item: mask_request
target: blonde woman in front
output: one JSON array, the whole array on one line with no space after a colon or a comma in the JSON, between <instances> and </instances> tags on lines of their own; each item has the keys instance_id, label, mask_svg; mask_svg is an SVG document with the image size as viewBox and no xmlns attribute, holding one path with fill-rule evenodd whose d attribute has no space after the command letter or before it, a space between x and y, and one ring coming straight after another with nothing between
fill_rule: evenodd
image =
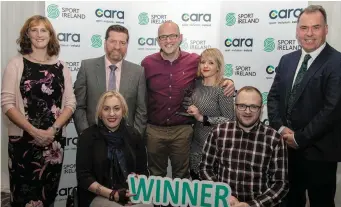
<instances>
[{"instance_id":1,"label":"blonde woman in front","mask_svg":"<svg viewBox=\"0 0 341 207\"><path fill-rule=\"evenodd\" d=\"M126 205L130 205L129 198L131 195L128 190L127 177L131 172L138 174L144 174L148 176L146 147L140 134L135 128L127 124L125 119L127 118L128 108L126 101L121 94L115 91L108 91L103 94L98 101L95 119L96 123L83 131L78 140L76 160L76 173L77 177L80 206L85 207L118 207ZM139 204L134 207L152 207L152 205L146 204Z\"/></svg>"}]
</instances>

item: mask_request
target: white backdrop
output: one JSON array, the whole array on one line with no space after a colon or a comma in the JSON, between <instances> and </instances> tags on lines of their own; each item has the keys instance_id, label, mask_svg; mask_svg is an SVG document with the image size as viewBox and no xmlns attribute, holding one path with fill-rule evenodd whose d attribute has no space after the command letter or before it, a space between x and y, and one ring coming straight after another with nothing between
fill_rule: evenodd
<instances>
[{"instance_id":1,"label":"white backdrop","mask_svg":"<svg viewBox=\"0 0 341 207\"><path fill-rule=\"evenodd\" d=\"M274 76L274 69L278 63L281 56L299 48L295 36L295 20L301 9L307 6L309 2L265 2L261 4L257 2L202 2L198 3L188 2L181 3L163 2L81 2L46 2L45 7L45 14L51 21L58 34L58 38L62 46L60 58L66 62L72 72L74 82L82 59L97 57L104 54L103 44L106 30L111 24L121 24L129 29L130 36L128 52L126 59L139 64L144 57L159 50L156 40L158 26L166 20L171 20L179 24L184 39L181 45L183 50L200 54L204 49L212 47L218 48L223 52L225 59L225 76L233 78L237 89L245 85L254 85L263 92L263 104L267 103L267 93L272 83ZM56 206L63 206L70 190L76 185L75 170L75 159L77 136L72 123L68 127L68 139L64 161L62 178L56 201ZM266 106L262 118L266 122Z\"/></svg>"}]
</instances>

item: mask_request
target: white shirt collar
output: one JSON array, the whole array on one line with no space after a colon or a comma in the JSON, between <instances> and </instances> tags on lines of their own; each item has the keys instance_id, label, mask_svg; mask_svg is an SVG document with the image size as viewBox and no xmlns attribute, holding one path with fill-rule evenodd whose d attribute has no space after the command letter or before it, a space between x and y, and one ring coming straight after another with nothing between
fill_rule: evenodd
<instances>
[{"instance_id":1,"label":"white shirt collar","mask_svg":"<svg viewBox=\"0 0 341 207\"><path fill-rule=\"evenodd\" d=\"M313 62L322 51L325 47L326 46L326 42L324 42L321 46L314 51L310 53L307 53L303 48L301 49L302 53L301 57L303 57L307 54L310 54L311 58L311 59Z\"/></svg>"}]
</instances>

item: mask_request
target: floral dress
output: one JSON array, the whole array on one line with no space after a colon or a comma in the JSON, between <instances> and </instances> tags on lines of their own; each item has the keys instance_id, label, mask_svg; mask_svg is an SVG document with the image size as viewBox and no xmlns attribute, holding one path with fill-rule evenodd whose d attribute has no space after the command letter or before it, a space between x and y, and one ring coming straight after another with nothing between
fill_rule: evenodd
<instances>
[{"instance_id":1,"label":"floral dress","mask_svg":"<svg viewBox=\"0 0 341 207\"><path fill-rule=\"evenodd\" d=\"M27 207L44 206L48 207L53 203L57 193L62 168L64 145L65 147L65 139L60 131L56 136L53 142L49 145L45 147L40 147L31 143L33 139L31 135L24 131L23 136L9 136L8 152L9 156L9 166L11 199L11 206L16 207L22 206ZM47 129L52 126L55 121L61 113L62 96L64 91L64 86L63 65L59 62L52 65L34 63L24 58L24 67L22 77L20 83L20 91L23 99L26 119L35 127L39 129Z\"/></svg>"}]
</instances>

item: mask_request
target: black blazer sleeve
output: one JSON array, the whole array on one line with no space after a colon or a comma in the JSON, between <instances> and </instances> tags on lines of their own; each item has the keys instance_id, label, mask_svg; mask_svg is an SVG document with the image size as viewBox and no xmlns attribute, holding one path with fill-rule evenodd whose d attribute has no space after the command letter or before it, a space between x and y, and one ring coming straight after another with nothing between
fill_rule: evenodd
<instances>
[{"instance_id":1,"label":"black blazer sleeve","mask_svg":"<svg viewBox=\"0 0 341 207\"><path fill-rule=\"evenodd\" d=\"M281 119L280 110L280 86L281 76L283 76L283 66L282 68L283 62L283 56L280 60L279 64L276 68L276 74L272 85L267 98L267 105L268 115L270 126L276 130L279 130L280 127L284 125Z\"/></svg>"},{"instance_id":2,"label":"black blazer sleeve","mask_svg":"<svg viewBox=\"0 0 341 207\"><path fill-rule=\"evenodd\" d=\"M304 148L306 147L315 141L323 137L324 134L332 127L335 121L340 120L341 114L341 54L335 51L334 54L337 53L337 55L334 55L333 60L328 62L325 69L324 74L326 82L323 86L324 97L321 104L321 109L307 125L303 129L295 131L295 140L300 148Z\"/></svg>"},{"instance_id":3,"label":"black blazer sleeve","mask_svg":"<svg viewBox=\"0 0 341 207\"><path fill-rule=\"evenodd\" d=\"M77 178L78 186L86 190L88 189L90 185L96 181L95 178L92 174L92 148L93 144L92 143L93 139L91 131L88 127L80 136L79 136L77 145L76 162L76 174Z\"/></svg>"}]
</instances>

